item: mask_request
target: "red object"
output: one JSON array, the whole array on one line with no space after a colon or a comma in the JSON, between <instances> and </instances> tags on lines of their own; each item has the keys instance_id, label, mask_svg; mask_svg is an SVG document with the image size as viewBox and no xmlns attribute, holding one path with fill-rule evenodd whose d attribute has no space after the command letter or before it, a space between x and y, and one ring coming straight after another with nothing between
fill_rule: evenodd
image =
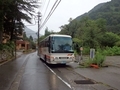
<instances>
[{"instance_id":1,"label":"red object","mask_svg":"<svg viewBox=\"0 0 120 90\"><path fill-rule=\"evenodd\" d=\"M89 65L94 68L97 68L98 70L99 66L94 64L93 64Z\"/></svg>"}]
</instances>

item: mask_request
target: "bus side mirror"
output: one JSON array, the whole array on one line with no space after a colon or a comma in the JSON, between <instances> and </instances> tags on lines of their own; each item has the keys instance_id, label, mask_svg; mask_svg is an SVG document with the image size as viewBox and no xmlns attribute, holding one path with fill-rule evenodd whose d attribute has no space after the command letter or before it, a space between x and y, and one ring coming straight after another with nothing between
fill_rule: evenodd
<instances>
[{"instance_id":1,"label":"bus side mirror","mask_svg":"<svg viewBox=\"0 0 120 90\"><path fill-rule=\"evenodd\" d=\"M79 45L77 43L73 42L74 47L77 47L78 49Z\"/></svg>"},{"instance_id":2,"label":"bus side mirror","mask_svg":"<svg viewBox=\"0 0 120 90\"><path fill-rule=\"evenodd\" d=\"M76 45L77 49L79 46L77 43Z\"/></svg>"},{"instance_id":3,"label":"bus side mirror","mask_svg":"<svg viewBox=\"0 0 120 90\"><path fill-rule=\"evenodd\" d=\"M50 45L48 41L47 43L47 47L51 46Z\"/></svg>"}]
</instances>

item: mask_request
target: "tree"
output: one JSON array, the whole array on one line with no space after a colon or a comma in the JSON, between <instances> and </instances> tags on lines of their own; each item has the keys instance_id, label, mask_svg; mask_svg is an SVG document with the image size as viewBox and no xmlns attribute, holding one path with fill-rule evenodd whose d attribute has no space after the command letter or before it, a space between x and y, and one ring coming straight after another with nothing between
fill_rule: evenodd
<instances>
[{"instance_id":1,"label":"tree","mask_svg":"<svg viewBox=\"0 0 120 90\"><path fill-rule=\"evenodd\" d=\"M72 18L71 18L67 21L69 21L69 24L66 24L60 27L61 31L58 33L70 35L74 38L75 36L75 34L79 26L78 27L78 23L77 20L72 20Z\"/></svg>"},{"instance_id":2,"label":"tree","mask_svg":"<svg viewBox=\"0 0 120 90\"><path fill-rule=\"evenodd\" d=\"M41 36L40 36L39 40L41 41L47 36L43 35Z\"/></svg>"},{"instance_id":3,"label":"tree","mask_svg":"<svg viewBox=\"0 0 120 90\"><path fill-rule=\"evenodd\" d=\"M23 32L23 40L28 40L28 37L26 36L26 32Z\"/></svg>"},{"instance_id":4,"label":"tree","mask_svg":"<svg viewBox=\"0 0 120 90\"><path fill-rule=\"evenodd\" d=\"M3 27L4 21L4 17L6 8L11 1L12 0L6 0L8 1L4 0L0 0L0 45L2 42L3 32L4 28Z\"/></svg>"},{"instance_id":5,"label":"tree","mask_svg":"<svg viewBox=\"0 0 120 90\"><path fill-rule=\"evenodd\" d=\"M74 20L70 22L69 25L69 30L68 28L69 35L71 35L74 39L75 35L76 31L77 33L78 26L78 22L75 20Z\"/></svg>"},{"instance_id":6,"label":"tree","mask_svg":"<svg viewBox=\"0 0 120 90\"><path fill-rule=\"evenodd\" d=\"M30 34L29 38L32 42L33 40L33 38Z\"/></svg>"},{"instance_id":7,"label":"tree","mask_svg":"<svg viewBox=\"0 0 120 90\"><path fill-rule=\"evenodd\" d=\"M101 37L102 41L101 39L102 43L101 41L102 46L106 46L111 47L115 46L116 43L120 41L120 37L118 35L111 32L106 32L103 37L102 39Z\"/></svg>"},{"instance_id":8,"label":"tree","mask_svg":"<svg viewBox=\"0 0 120 90\"><path fill-rule=\"evenodd\" d=\"M0 2L2 10L1 8L0 13L0 17L1 15L0 23L1 21L0 26L0 40L2 37L3 30L5 34L6 33L11 36L11 40L15 39L13 37L13 36L19 33L20 35L22 32L24 27L24 23L23 25L22 20L24 20L30 23L31 23L31 19L34 14L35 10L35 8L37 8L38 7L37 2L36 0L1 0ZM3 27L3 20L4 22L4 30ZM2 42L1 39L0 42Z\"/></svg>"},{"instance_id":9,"label":"tree","mask_svg":"<svg viewBox=\"0 0 120 90\"><path fill-rule=\"evenodd\" d=\"M58 33L62 34L66 34L69 35L69 30L68 32L69 28L69 25L65 25L67 24L63 25L59 28L62 30Z\"/></svg>"},{"instance_id":10,"label":"tree","mask_svg":"<svg viewBox=\"0 0 120 90\"><path fill-rule=\"evenodd\" d=\"M48 32L48 27L46 27L45 32L45 36L51 35L50 34L49 30Z\"/></svg>"},{"instance_id":11,"label":"tree","mask_svg":"<svg viewBox=\"0 0 120 90\"><path fill-rule=\"evenodd\" d=\"M96 48L100 46L101 44L100 39L104 34L105 30L106 32L105 24L105 20L104 19L94 20L87 19L87 21L85 18L85 22L84 25L81 25L82 31L82 37L84 45L88 46L92 48Z\"/></svg>"}]
</instances>

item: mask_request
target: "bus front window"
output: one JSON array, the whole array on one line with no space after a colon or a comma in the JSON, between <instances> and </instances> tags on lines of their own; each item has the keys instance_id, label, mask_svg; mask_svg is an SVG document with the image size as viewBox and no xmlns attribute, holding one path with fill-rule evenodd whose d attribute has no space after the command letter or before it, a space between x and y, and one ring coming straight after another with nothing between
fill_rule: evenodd
<instances>
[{"instance_id":1,"label":"bus front window","mask_svg":"<svg viewBox=\"0 0 120 90\"><path fill-rule=\"evenodd\" d=\"M73 53L72 45L72 41L70 37L53 37L53 39L51 43L51 48L52 46L51 50L52 48L52 52L67 53L69 52Z\"/></svg>"}]
</instances>

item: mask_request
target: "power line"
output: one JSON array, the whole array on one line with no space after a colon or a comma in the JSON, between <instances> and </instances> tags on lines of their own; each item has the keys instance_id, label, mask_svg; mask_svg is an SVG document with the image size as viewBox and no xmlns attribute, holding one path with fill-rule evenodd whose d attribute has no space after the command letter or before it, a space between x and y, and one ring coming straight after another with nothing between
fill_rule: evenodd
<instances>
[{"instance_id":1,"label":"power line","mask_svg":"<svg viewBox=\"0 0 120 90\"><path fill-rule=\"evenodd\" d=\"M48 15L45 20L41 26L41 29L43 27L48 20L51 15L52 15L52 11L55 10L54 8L56 4L58 1L59 0L56 0L56 1L50 11Z\"/></svg>"},{"instance_id":2,"label":"power line","mask_svg":"<svg viewBox=\"0 0 120 90\"><path fill-rule=\"evenodd\" d=\"M45 15L49 5L50 1L51 0L49 0L47 4L47 6L44 13L42 18L44 18Z\"/></svg>"},{"instance_id":3,"label":"power line","mask_svg":"<svg viewBox=\"0 0 120 90\"><path fill-rule=\"evenodd\" d=\"M46 23L53 13L60 3L62 1L60 0L59 1L57 0L56 1L50 11L46 18L42 24L40 28L41 29Z\"/></svg>"}]
</instances>

